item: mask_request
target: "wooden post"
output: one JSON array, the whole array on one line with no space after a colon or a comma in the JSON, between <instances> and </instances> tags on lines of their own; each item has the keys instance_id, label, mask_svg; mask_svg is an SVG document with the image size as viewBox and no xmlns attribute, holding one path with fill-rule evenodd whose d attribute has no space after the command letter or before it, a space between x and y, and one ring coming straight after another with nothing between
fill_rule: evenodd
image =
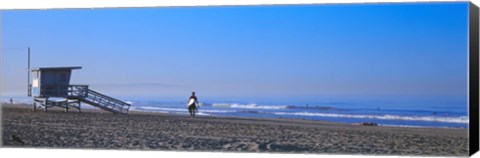
<instances>
[{"instance_id":1,"label":"wooden post","mask_svg":"<svg viewBox=\"0 0 480 158\"><path fill-rule=\"evenodd\" d=\"M30 47L28 47L28 63L27 76L28 74L27 83L27 95L30 96L31 96L31 90L29 90L30 84Z\"/></svg>"},{"instance_id":2,"label":"wooden post","mask_svg":"<svg viewBox=\"0 0 480 158\"><path fill-rule=\"evenodd\" d=\"M66 105L65 112L68 112L69 110L69 106L68 99L66 99L65 102Z\"/></svg>"},{"instance_id":3,"label":"wooden post","mask_svg":"<svg viewBox=\"0 0 480 158\"><path fill-rule=\"evenodd\" d=\"M33 105L33 111L36 111L36 102L34 100Z\"/></svg>"},{"instance_id":4,"label":"wooden post","mask_svg":"<svg viewBox=\"0 0 480 158\"><path fill-rule=\"evenodd\" d=\"M44 101L44 111L47 112L48 106L48 97L46 97Z\"/></svg>"},{"instance_id":5,"label":"wooden post","mask_svg":"<svg viewBox=\"0 0 480 158\"><path fill-rule=\"evenodd\" d=\"M81 104L80 100L76 100L78 101L78 109L80 113L81 111Z\"/></svg>"}]
</instances>

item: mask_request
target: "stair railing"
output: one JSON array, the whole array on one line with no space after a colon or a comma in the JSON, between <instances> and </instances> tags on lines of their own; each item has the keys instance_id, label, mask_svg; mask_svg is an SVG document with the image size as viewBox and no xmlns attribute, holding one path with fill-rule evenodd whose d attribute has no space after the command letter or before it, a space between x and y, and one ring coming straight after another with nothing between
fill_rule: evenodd
<instances>
[{"instance_id":1,"label":"stair railing","mask_svg":"<svg viewBox=\"0 0 480 158\"><path fill-rule=\"evenodd\" d=\"M131 105L127 103L117 99L108 96L92 90L88 88L88 85L69 85L68 89L68 93L69 97L79 98L84 99L95 104L98 104L95 106L100 106L104 108L123 113L128 113L128 111Z\"/></svg>"}]
</instances>

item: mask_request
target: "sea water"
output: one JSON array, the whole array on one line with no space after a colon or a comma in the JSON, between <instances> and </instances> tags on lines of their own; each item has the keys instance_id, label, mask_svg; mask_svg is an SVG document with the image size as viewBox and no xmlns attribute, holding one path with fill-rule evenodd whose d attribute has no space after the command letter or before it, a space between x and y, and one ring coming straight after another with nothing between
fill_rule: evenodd
<instances>
[{"instance_id":1,"label":"sea water","mask_svg":"<svg viewBox=\"0 0 480 158\"><path fill-rule=\"evenodd\" d=\"M203 100L199 96L201 107L200 105L198 115L211 116L228 116L258 118L278 118L295 119L314 120L345 123L354 124L368 122L376 123L381 126L422 127L455 128L468 128L468 104L466 96L378 96L374 97L368 96L345 96L343 97L322 97L303 99L263 99L231 99L225 100L207 99ZM188 116L188 112L186 104L188 97L184 100L164 100L160 98L152 98L139 100L131 99L122 99L132 104L130 110L135 111L142 111L178 114ZM30 103L28 98L23 97L18 99L14 98L14 102L21 102ZM3 96L1 102L8 102L9 98Z\"/></svg>"},{"instance_id":2,"label":"sea water","mask_svg":"<svg viewBox=\"0 0 480 158\"><path fill-rule=\"evenodd\" d=\"M281 118L296 119L315 120L346 123L360 123L369 122L376 123L381 126L423 127L460 128L468 128L468 105L466 96L421 96L417 97L407 96L400 96L360 97L350 96L348 97L325 97L319 100L297 101L249 101L242 99L234 101L221 101L209 100L202 102L199 111L199 115L220 116L230 116L260 118ZM132 102L132 110L182 114L187 115L186 101L168 102L156 100L138 100Z\"/></svg>"}]
</instances>

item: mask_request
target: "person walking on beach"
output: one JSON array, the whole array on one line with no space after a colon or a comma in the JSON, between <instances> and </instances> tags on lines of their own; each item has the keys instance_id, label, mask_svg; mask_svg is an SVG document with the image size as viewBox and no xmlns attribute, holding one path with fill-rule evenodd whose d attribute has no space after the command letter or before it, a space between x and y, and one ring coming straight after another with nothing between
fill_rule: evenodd
<instances>
[{"instance_id":1,"label":"person walking on beach","mask_svg":"<svg viewBox=\"0 0 480 158\"><path fill-rule=\"evenodd\" d=\"M191 117L195 117L195 113L198 112L198 100L196 96L195 97L195 92L192 92L192 96L190 96L190 97L187 104L188 108L188 110L190 114Z\"/></svg>"}]
</instances>

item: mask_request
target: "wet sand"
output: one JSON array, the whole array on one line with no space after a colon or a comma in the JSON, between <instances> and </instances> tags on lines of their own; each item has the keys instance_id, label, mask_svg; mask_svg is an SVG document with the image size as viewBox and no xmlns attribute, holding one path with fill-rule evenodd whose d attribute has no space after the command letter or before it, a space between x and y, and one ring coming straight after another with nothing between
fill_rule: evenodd
<instances>
[{"instance_id":1,"label":"wet sand","mask_svg":"<svg viewBox=\"0 0 480 158\"><path fill-rule=\"evenodd\" d=\"M248 152L316 153L386 155L431 155L454 156L468 156L468 142L467 129L419 128L365 126L315 121L284 119L262 119L227 117L200 116L193 118L181 115L154 113L130 112L127 116L94 110L84 110L80 113L73 110L67 113L61 110L53 110L48 112L38 111L32 111L31 106L11 105L2 105L2 146L15 147L58 148L114 149L156 150L197 151Z\"/></svg>"}]
</instances>

